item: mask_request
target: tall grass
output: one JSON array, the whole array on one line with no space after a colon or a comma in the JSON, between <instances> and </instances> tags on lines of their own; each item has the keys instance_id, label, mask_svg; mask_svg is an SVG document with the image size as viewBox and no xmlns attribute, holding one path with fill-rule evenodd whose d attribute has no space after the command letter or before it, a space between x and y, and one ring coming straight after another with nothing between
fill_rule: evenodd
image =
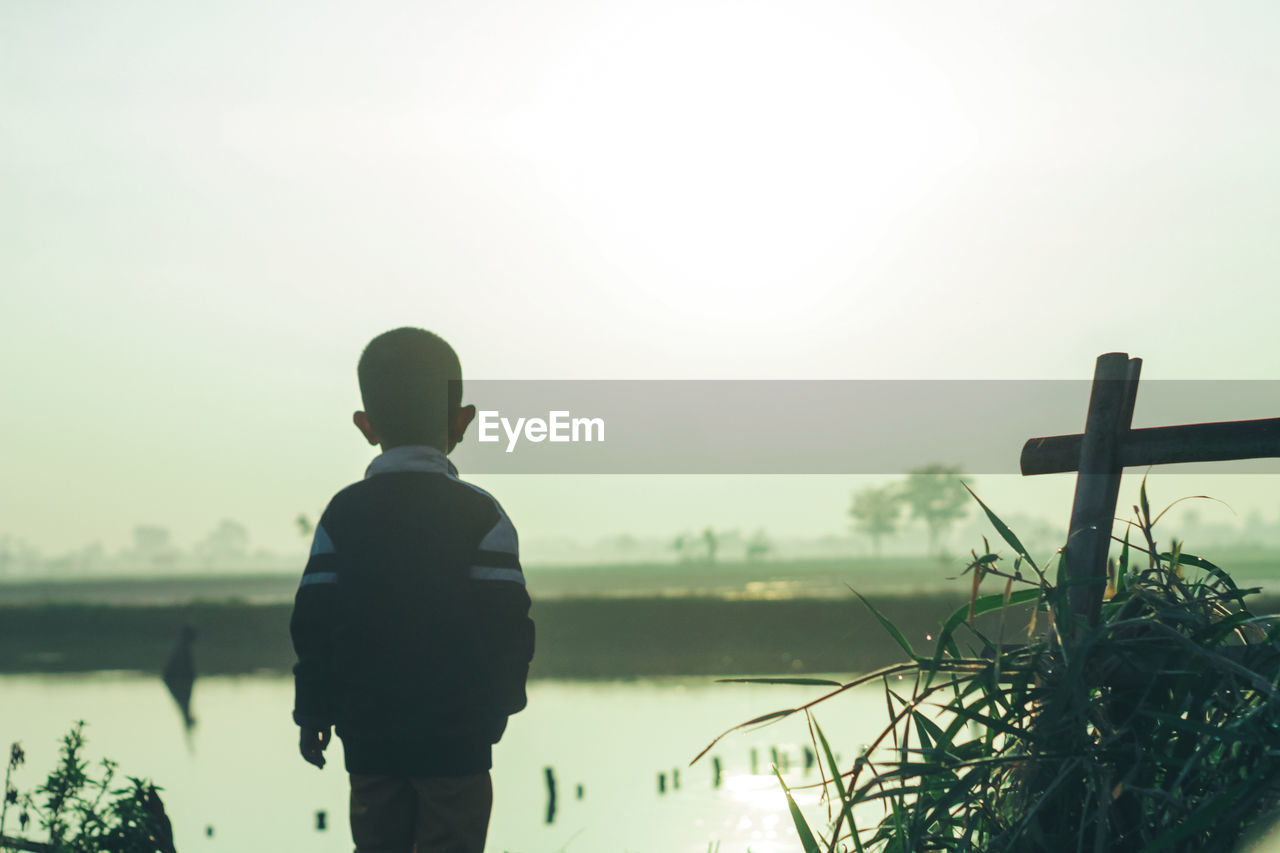
<instances>
[{"instance_id":1,"label":"tall grass","mask_svg":"<svg viewBox=\"0 0 1280 853\"><path fill-rule=\"evenodd\" d=\"M756 717L736 729L805 714L830 778L821 785L831 807L829 824L814 828L783 785L802 847L808 851L1019 851L1142 851L1229 851L1252 820L1280 800L1280 648L1272 620L1250 613L1244 599L1259 590L1241 590L1220 567L1183 551L1177 541L1159 548L1144 483L1117 560L1111 560L1108 591L1097 625L1071 612L1062 566L1039 566L1013 533L984 503L978 502L1012 553L1012 562L985 543L965 571L972 573L972 600L943 623L932 652L918 652L895 626L864 601L900 646L905 661L833 687L813 702ZM875 741L849 764L838 763L817 720L817 706L857 685L883 681L889 721ZM988 637L972 626L974 616L995 610L1008 617L998 623L1018 635ZM994 580L1003 587L996 595L980 595L981 585ZM1024 632L1014 624L1029 603L1033 608ZM799 679L734 679L762 682Z\"/></svg>"}]
</instances>

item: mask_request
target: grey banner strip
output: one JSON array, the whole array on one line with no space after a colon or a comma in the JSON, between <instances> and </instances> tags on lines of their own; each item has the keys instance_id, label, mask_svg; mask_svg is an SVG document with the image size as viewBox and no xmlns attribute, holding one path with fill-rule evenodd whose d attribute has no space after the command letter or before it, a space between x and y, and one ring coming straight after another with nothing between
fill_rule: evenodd
<instances>
[{"instance_id":1,"label":"grey banner strip","mask_svg":"<svg viewBox=\"0 0 1280 853\"><path fill-rule=\"evenodd\" d=\"M899 474L930 464L956 465L968 473L1018 474L1020 453L1029 438L1074 434L1083 430L1090 392L1089 381L939 380L629 380L607 381L473 380L465 382L463 399L481 412L452 456L464 474ZM1280 416L1280 381L1143 380L1134 419L1134 428ZM1280 459L1196 463L1199 473L1280 473ZM1153 468L1153 472L1187 471L1185 464Z\"/></svg>"}]
</instances>

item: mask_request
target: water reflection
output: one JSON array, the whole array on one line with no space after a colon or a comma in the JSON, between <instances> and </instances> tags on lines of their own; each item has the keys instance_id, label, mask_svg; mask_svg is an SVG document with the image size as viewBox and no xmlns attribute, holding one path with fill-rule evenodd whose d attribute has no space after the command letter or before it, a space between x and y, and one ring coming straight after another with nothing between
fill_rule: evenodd
<instances>
[{"instance_id":1,"label":"water reflection","mask_svg":"<svg viewBox=\"0 0 1280 853\"><path fill-rule=\"evenodd\" d=\"M687 765L718 733L753 716L815 697L812 688L713 683L709 678L600 683L533 681L528 709L515 717L495 753L495 802L490 851L704 853L718 841L722 851L789 851L797 849L785 800L770 772L751 773L750 755L787 757L793 769L787 778L800 805L822 823L817 768L803 769L809 734L803 719L729 736L698 764ZM0 739L21 740L29 753L22 788L33 788L52 764L58 738L76 718L88 720L89 758L110 757L120 762L122 773L152 777L163 789L180 850L202 852L301 849L349 853L346 814L347 781L338 761L322 772L297 758L290 679L283 677L201 677L200 725L192 735L201 748L194 753L175 748L186 736L185 720L171 715L168 690L153 677L120 673L91 676L1 676ZM854 744L865 741L883 713L883 695L871 689L831 708L828 735L852 754ZM668 775L666 794L656 793L657 773ZM326 814L325 831L318 830L320 813Z\"/></svg>"},{"instance_id":2,"label":"water reflection","mask_svg":"<svg viewBox=\"0 0 1280 853\"><path fill-rule=\"evenodd\" d=\"M195 631L190 625L183 625L174 648L162 671L162 679L179 710L186 730L189 734L195 725L195 720L191 712L191 701L196 675L193 650ZM190 738L187 745L191 745Z\"/></svg>"}]
</instances>

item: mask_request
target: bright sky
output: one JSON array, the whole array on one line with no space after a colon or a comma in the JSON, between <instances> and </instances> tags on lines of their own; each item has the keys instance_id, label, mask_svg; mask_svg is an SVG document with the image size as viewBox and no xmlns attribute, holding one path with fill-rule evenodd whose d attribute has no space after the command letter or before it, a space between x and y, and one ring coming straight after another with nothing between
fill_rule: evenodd
<instances>
[{"instance_id":1,"label":"bright sky","mask_svg":"<svg viewBox=\"0 0 1280 853\"><path fill-rule=\"evenodd\" d=\"M1118 349L1143 357L1145 378L1280 378L1276 325L1280 232L1280 11L1273 3L769 2L673 0L194 4L12 1L0 9L0 530L54 552L98 540L117 548L139 521L167 525L187 545L225 516L246 522L257 545L298 547L291 520L358 476L371 455L348 422L358 404L353 365L364 342L393 325L425 325L451 339L472 378L1088 378L1097 354ZM484 477L504 501L525 538L659 533L712 524L801 534L843 531L851 480L542 478ZM1007 502L1044 498L1065 523L1071 485L990 481ZM1242 492L1273 515L1272 479L1252 478Z\"/></svg>"}]
</instances>

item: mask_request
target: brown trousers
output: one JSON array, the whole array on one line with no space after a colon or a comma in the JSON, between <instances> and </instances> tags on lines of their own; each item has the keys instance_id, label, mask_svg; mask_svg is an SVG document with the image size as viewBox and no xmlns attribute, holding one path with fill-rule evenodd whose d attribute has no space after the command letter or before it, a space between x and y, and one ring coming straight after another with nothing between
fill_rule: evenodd
<instances>
[{"instance_id":1,"label":"brown trousers","mask_svg":"<svg viewBox=\"0 0 1280 853\"><path fill-rule=\"evenodd\" d=\"M491 775L487 772L463 777L410 778L351 774L350 823L356 853L483 853L492 804Z\"/></svg>"}]
</instances>

